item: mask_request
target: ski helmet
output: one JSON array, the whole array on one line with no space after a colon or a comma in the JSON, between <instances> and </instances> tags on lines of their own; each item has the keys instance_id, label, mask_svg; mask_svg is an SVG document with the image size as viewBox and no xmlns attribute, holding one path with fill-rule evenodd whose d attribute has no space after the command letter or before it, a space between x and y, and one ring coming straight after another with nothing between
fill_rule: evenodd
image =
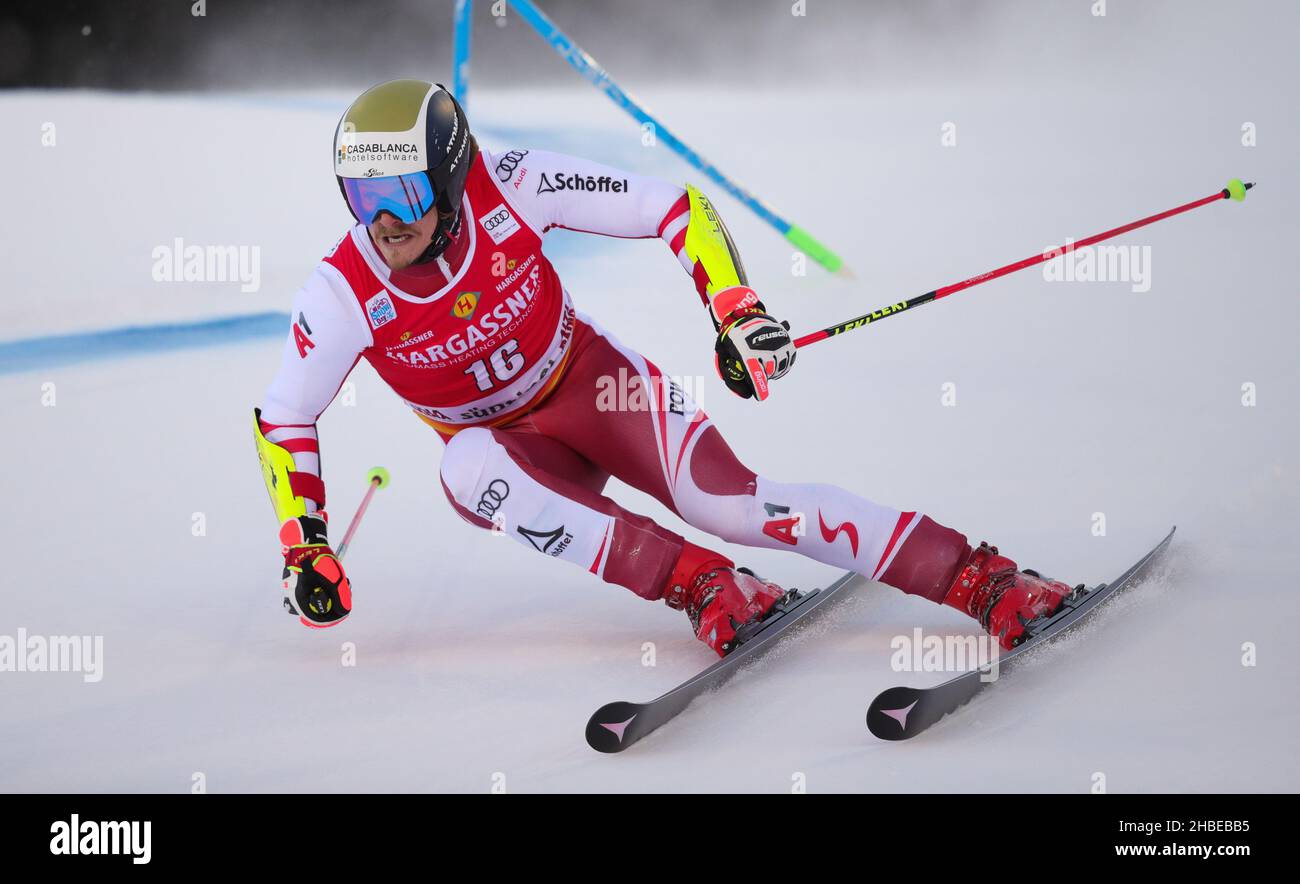
<instances>
[{"instance_id":1,"label":"ski helmet","mask_svg":"<svg viewBox=\"0 0 1300 884\"><path fill-rule=\"evenodd\" d=\"M422 80L404 79L380 83L361 94L347 109L337 125L334 141L334 165L339 187L356 221L368 225L385 212L410 225L436 209L439 223L429 246L419 260L429 261L445 250L457 228L468 169L476 151L463 110L443 86Z\"/></svg>"}]
</instances>

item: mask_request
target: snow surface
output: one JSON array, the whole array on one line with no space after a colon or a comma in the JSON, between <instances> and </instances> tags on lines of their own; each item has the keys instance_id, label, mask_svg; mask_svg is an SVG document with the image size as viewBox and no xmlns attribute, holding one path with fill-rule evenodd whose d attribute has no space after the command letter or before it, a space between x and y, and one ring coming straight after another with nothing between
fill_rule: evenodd
<instances>
[{"instance_id":1,"label":"snow surface","mask_svg":"<svg viewBox=\"0 0 1300 884\"><path fill-rule=\"evenodd\" d=\"M641 91L702 153L847 256L858 280L791 276L789 247L729 198L718 198L767 304L805 331L1214 191L1233 175L1261 181L1244 205L1219 203L1125 237L1152 250L1152 290L1139 295L1125 283L1049 283L1030 270L809 350L763 406L734 399L712 378L710 333L689 283L659 242L619 242L566 234L547 247L581 308L671 373L702 376L705 406L744 461L773 478L834 481L874 499L925 512L1050 574L1090 583L1114 576L1177 522L1179 537L1159 576L1106 609L1083 631L912 743L878 743L864 728L865 707L880 688L946 677L890 671L890 638L912 631L970 632L964 617L873 583L756 668L620 757L594 754L582 740L586 717L607 700L647 700L712 662L679 614L461 523L447 505L435 478L441 445L361 364L354 407L335 405L320 422L335 519L350 517L370 465L386 464L395 480L375 501L347 559L356 589L355 614L338 630L308 631L280 611L278 546L249 437L249 415L278 359L278 338L0 374L4 432L0 633L103 635L106 677L93 685L70 673L0 673L0 790L184 791L201 771L211 791L488 790L502 779L509 791L701 790L788 791L802 774L810 791L1089 790L1100 771L1110 792L1300 789L1296 753L1297 499L1300 495L1295 282L1297 120L1287 84L1209 98L1193 83L1143 93L1085 89L1067 101L1046 88L732 92L704 108L682 93ZM0 117L21 132L0 227L12 293L0 306L0 339L279 310L347 223L323 147L346 96L135 96L20 92L0 95ZM475 93L471 116L486 145L559 149L682 179L696 176L583 85L568 91ZM235 283L165 284L150 279L151 249L181 236L193 243L260 246L262 290L243 294ZM787 585L822 585L836 573L797 555L725 547L730 554ZM611 492L634 508L679 523L649 498L612 482ZM44 121L57 123L58 147L41 148L35 135ZM958 148L940 147L939 126L958 121ZM1259 147L1239 145L1242 120L1258 124ZM357 666L341 666L342 642L356 643ZM1241 665L1244 642L1258 647L1258 666ZM1106 513L1107 536L1092 536L1093 513ZM946 382L956 383L957 407L940 405ZM1258 405L1240 404L1245 382L1256 384ZM654 642L657 666L642 666L644 643ZM205 515L206 535L192 536L193 513Z\"/></svg>"}]
</instances>

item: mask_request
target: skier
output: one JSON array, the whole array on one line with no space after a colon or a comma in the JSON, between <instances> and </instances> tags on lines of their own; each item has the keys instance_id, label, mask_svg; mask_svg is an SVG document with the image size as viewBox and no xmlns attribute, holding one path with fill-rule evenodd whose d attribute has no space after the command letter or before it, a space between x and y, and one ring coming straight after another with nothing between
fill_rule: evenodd
<instances>
[{"instance_id":1,"label":"skier","mask_svg":"<svg viewBox=\"0 0 1300 884\"><path fill-rule=\"evenodd\" d=\"M351 583L329 545L316 422L360 357L446 442L439 476L453 508L471 525L500 529L544 555L572 562L604 580L686 612L696 636L721 656L733 648L737 628L764 615L784 594L782 588L602 495L611 475L654 496L688 523L732 543L792 551L962 610L1009 649L1023 639L1027 624L1056 610L1071 587L1018 568L1015 562L920 513L896 511L829 484L775 482L740 463L709 418L658 367L579 312L541 248L544 234L555 227L617 237L662 239L690 277L714 325L715 365L732 393L761 402L797 361L787 323L777 321L748 283L736 248L714 206L702 192L576 158L527 148L491 155L476 144L460 106L443 87L420 80L393 80L368 89L346 110L334 134L334 164L340 190L357 223L335 244L297 294L281 365L254 415L255 445L280 526L284 606L309 628L335 626L352 611Z\"/></svg>"}]
</instances>

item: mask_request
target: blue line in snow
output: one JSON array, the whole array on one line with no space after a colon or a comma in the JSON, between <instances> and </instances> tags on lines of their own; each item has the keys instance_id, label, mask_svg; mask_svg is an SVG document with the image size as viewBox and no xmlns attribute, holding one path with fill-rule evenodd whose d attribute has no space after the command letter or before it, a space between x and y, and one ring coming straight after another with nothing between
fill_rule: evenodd
<instances>
[{"instance_id":1,"label":"blue line in snow","mask_svg":"<svg viewBox=\"0 0 1300 884\"><path fill-rule=\"evenodd\" d=\"M81 333L24 339L0 343L0 374L51 368L110 358L222 345L267 337L281 337L287 333L289 314L268 312L205 321L128 327Z\"/></svg>"}]
</instances>

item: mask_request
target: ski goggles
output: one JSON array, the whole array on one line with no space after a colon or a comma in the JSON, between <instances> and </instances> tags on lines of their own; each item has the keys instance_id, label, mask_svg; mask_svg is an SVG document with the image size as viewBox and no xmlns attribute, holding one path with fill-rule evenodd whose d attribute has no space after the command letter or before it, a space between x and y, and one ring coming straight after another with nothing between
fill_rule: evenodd
<instances>
[{"instance_id":1,"label":"ski goggles","mask_svg":"<svg viewBox=\"0 0 1300 884\"><path fill-rule=\"evenodd\" d=\"M388 212L403 223L413 224L432 210L436 202L436 195L429 175L424 172L374 178L340 178L345 198L352 212L360 223L367 225L373 222L381 212Z\"/></svg>"}]
</instances>

